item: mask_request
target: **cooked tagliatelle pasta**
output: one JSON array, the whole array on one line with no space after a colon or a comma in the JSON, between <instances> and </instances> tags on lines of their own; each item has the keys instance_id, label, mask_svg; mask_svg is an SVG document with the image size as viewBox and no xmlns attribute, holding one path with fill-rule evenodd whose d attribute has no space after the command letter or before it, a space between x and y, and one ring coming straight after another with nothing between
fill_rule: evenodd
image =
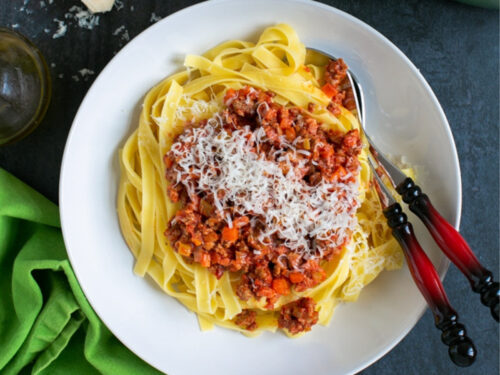
<instances>
[{"instance_id":1,"label":"cooked tagliatelle pasta","mask_svg":"<svg viewBox=\"0 0 500 375\"><path fill-rule=\"evenodd\" d=\"M346 66L341 59L333 61L306 49L290 26L281 24L264 30L257 43L234 40L223 43L200 56L188 55L184 61L185 69L165 79L146 95L138 127L120 151L121 175L118 198L118 214L123 235L136 260L134 272L141 276L149 274L164 291L196 313L202 330L210 329L215 324L239 331L250 336L282 328L287 335L296 336L308 331L314 323L328 324L338 301L355 301L363 288L383 270L400 268L402 253L385 222L367 161L367 149L360 133L351 89L346 84Z\"/></svg>"}]
</instances>

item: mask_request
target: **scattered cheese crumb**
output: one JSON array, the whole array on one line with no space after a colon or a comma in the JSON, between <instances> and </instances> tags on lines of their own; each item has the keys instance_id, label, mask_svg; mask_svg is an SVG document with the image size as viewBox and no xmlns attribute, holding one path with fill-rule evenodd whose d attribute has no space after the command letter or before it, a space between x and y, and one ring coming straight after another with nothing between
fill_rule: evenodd
<instances>
[{"instance_id":1,"label":"scattered cheese crumb","mask_svg":"<svg viewBox=\"0 0 500 375\"><path fill-rule=\"evenodd\" d=\"M121 39L128 42L130 40L130 36L129 35L128 30L124 30L126 31L122 34Z\"/></svg>"},{"instance_id":2,"label":"scattered cheese crumb","mask_svg":"<svg viewBox=\"0 0 500 375\"><path fill-rule=\"evenodd\" d=\"M134 11L134 6L132 6L134 5L130 6L130 11Z\"/></svg>"},{"instance_id":3,"label":"scattered cheese crumb","mask_svg":"<svg viewBox=\"0 0 500 375\"><path fill-rule=\"evenodd\" d=\"M56 64L54 63L52 63L50 64L52 68L55 68L56 66Z\"/></svg>"},{"instance_id":4,"label":"scattered cheese crumb","mask_svg":"<svg viewBox=\"0 0 500 375\"><path fill-rule=\"evenodd\" d=\"M58 78L62 79L64 77L64 73L63 75L62 73L58 75Z\"/></svg>"},{"instance_id":5,"label":"scattered cheese crumb","mask_svg":"<svg viewBox=\"0 0 500 375\"><path fill-rule=\"evenodd\" d=\"M130 37L128 31L123 24L122 26L118 27L113 33L114 36L121 34L121 40L128 42L130 39Z\"/></svg>"},{"instance_id":6,"label":"scattered cheese crumb","mask_svg":"<svg viewBox=\"0 0 500 375\"><path fill-rule=\"evenodd\" d=\"M44 30L45 33L50 33L50 29L46 28Z\"/></svg>"},{"instance_id":7,"label":"scattered cheese crumb","mask_svg":"<svg viewBox=\"0 0 500 375\"><path fill-rule=\"evenodd\" d=\"M40 8L44 8L46 5L44 1L40 1Z\"/></svg>"},{"instance_id":8,"label":"scattered cheese crumb","mask_svg":"<svg viewBox=\"0 0 500 375\"><path fill-rule=\"evenodd\" d=\"M151 14L150 21L152 23L157 22L161 20L162 19L159 15L158 17L154 12Z\"/></svg>"},{"instance_id":9,"label":"scattered cheese crumb","mask_svg":"<svg viewBox=\"0 0 500 375\"><path fill-rule=\"evenodd\" d=\"M19 11L24 12L22 11L27 11L26 6L29 2L29 0L24 0L23 3L23 4L19 10Z\"/></svg>"},{"instance_id":10,"label":"scattered cheese crumb","mask_svg":"<svg viewBox=\"0 0 500 375\"><path fill-rule=\"evenodd\" d=\"M56 32L52 36L53 39L56 39L61 37L65 35L67 31L67 26L64 21L59 20L55 18L52 20L58 24L58 28Z\"/></svg>"},{"instance_id":11,"label":"scattered cheese crumb","mask_svg":"<svg viewBox=\"0 0 500 375\"><path fill-rule=\"evenodd\" d=\"M94 75L95 73L94 71L86 68L83 68L78 71L83 78L84 78L88 75Z\"/></svg>"},{"instance_id":12,"label":"scattered cheese crumb","mask_svg":"<svg viewBox=\"0 0 500 375\"><path fill-rule=\"evenodd\" d=\"M91 30L95 27L99 25L99 16L91 13L87 10L75 5L70 8L68 13L64 14L66 19L71 19L76 21L79 27L84 28Z\"/></svg>"},{"instance_id":13,"label":"scattered cheese crumb","mask_svg":"<svg viewBox=\"0 0 500 375\"><path fill-rule=\"evenodd\" d=\"M19 28L19 24L15 23L17 24L12 24L11 27L14 28Z\"/></svg>"},{"instance_id":14,"label":"scattered cheese crumb","mask_svg":"<svg viewBox=\"0 0 500 375\"><path fill-rule=\"evenodd\" d=\"M70 77L74 80L72 81L79 82L80 81L79 77L76 75L72 75L72 77Z\"/></svg>"},{"instance_id":15,"label":"scattered cheese crumb","mask_svg":"<svg viewBox=\"0 0 500 375\"><path fill-rule=\"evenodd\" d=\"M114 34L115 36L121 33L125 28L125 26L123 25L119 27L113 32L113 36Z\"/></svg>"},{"instance_id":16,"label":"scattered cheese crumb","mask_svg":"<svg viewBox=\"0 0 500 375\"><path fill-rule=\"evenodd\" d=\"M117 11L119 11L124 8L124 5L122 1L120 0L115 0L114 6Z\"/></svg>"}]
</instances>

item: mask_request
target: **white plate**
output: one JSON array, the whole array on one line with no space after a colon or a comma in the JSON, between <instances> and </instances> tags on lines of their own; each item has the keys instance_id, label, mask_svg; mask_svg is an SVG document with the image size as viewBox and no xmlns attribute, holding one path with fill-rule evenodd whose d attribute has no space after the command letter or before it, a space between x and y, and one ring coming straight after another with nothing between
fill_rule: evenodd
<instances>
[{"instance_id":1,"label":"white plate","mask_svg":"<svg viewBox=\"0 0 500 375\"><path fill-rule=\"evenodd\" d=\"M163 78L179 69L185 54L201 52L227 39L252 39L268 25L284 22L294 26L304 44L343 56L364 86L369 130L384 151L397 155L405 155L411 163L420 167L419 183L432 198L435 205L449 221L458 227L461 203L461 184L457 155L449 125L433 92L415 67L396 47L371 27L343 12L316 2L293 0L222 1L202 3L180 11L153 25L128 44L108 65L98 77L85 98L74 121L66 146L61 172L60 197L63 234L71 262L85 294L98 315L115 335L128 347L147 362L170 375L197 374L350 374L365 368L386 353L406 335L423 313L425 305L405 266L401 271L386 272L363 291L359 302L339 306L329 327L317 326L301 339L288 339L284 335L267 333L254 339L220 328L201 334L194 314L189 312L174 299L164 294L149 280L135 276L132 271L134 260L120 233L115 206L119 173L118 150L137 123L143 97L148 90ZM442 276L448 265L421 226L416 224L417 235Z\"/></svg>"}]
</instances>

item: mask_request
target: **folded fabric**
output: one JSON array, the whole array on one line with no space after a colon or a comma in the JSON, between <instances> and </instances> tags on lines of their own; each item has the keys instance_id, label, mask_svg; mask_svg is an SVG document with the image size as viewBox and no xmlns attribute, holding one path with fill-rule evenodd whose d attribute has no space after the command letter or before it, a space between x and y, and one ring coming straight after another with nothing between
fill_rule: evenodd
<instances>
[{"instance_id":1,"label":"folded fabric","mask_svg":"<svg viewBox=\"0 0 500 375\"><path fill-rule=\"evenodd\" d=\"M61 233L58 208L44 197L5 171L0 169L0 375L21 374L73 374L161 374L132 353L116 339L95 314L85 297L78 283L68 260Z\"/></svg>"}]
</instances>

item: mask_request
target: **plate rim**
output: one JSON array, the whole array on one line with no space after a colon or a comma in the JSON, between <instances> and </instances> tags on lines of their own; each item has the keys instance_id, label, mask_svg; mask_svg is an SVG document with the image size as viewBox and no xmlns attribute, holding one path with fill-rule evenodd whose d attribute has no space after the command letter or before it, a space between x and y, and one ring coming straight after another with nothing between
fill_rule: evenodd
<instances>
[{"instance_id":1,"label":"plate rim","mask_svg":"<svg viewBox=\"0 0 500 375\"><path fill-rule=\"evenodd\" d=\"M162 23L168 22L170 18L188 13L194 8L210 7L212 3L246 3L246 0L208 0L188 6L172 13L144 29L132 39L113 57L105 65L85 94L74 117L65 143L60 170L59 187L59 209L63 239L68 257L76 278L91 308L110 332L131 352L150 366L163 373L162 369L149 362L137 353L133 349L122 337L120 333L116 332L107 325L96 307L92 304L85 287L81 282L82 278L74 266L74 260L69 250L65 220L65 185L66 167L70 147L73 142L76 126L90 95L106 73L111 70L118 59L130 49L134 41L138 40L147 32L157 27ZM386 36L364 21L336 7L310 0L285 0L290 3L304 4L321 8L326 11L336 13L352 22L358 27L362 28L378 38L401 58L412 71L423 85L429 94L432 102L437 108L440 119L445 126L445 131L452 146L452 158L457 176L457 192L455 208L456 212L456 218L452 224L455 229L459 230L462 212L462 181L460 163L454 137L450 125L442 107L432 88L420 71L406 55L392 42ZM420 312L415 315L415 319L403 329L401 333L393 339L391 343L376 354L359 363L358 366L349 374L354 374L367 368L382 358L401 342L415 326L428 308L425 303ZM445 256L436 269L442 281L445 277L451 261Z\"/></svg>"}]
</instances>

